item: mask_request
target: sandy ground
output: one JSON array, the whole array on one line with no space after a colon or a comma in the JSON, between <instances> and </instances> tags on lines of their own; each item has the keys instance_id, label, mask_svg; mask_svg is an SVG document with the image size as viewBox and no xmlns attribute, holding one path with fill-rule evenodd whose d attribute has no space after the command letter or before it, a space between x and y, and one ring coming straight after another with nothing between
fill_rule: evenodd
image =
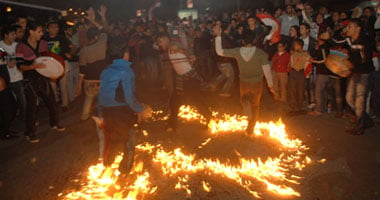
<instances>
[{"instance_id":1,"label":"sandy ground","mask_svg":"<svg viewBox=\"0 0 380 200\"><path fill-rule=\"evenodd\" d=\"M314 162L325 157L327 161L323 164L312 164L304 169L300 174L303 178L300 184L293 187L302 194L301 198L288 198L290 199L330 200L373 200L380 199L380 125L373 127L364 136L353 136L344 134L344 129L348 124L346 119L335 119L332 113L316 117L308 116L300 116L289 118L283 115L284 111L283 107L274 103L270 95L266 93L263 98L261 121L275 120L282 117L290 135L301 139L310 149L306 153ZM63 133L55 132L48 127L48 119L46 109L42 107L37 115L42 125L38 127L38 135L42 141L36 144L30 144L22 137L7 141L0 141L0 200L49 199L58 199L57 195L81 187L76 180L83 180L88 167L96 163L98 156L98 141L94 122L90 120L82 122L79 119L83 99L78 99L67 112L62 113L62 124L68 129ZM196 148L204 141L211 136L196 123L192 122L181 123L179 130L175 133L166 133L164 122L153 122L143 126L150 133L148 137L139 136L136 143L149 142L155 144L159 143L168 148L183 147L185 153L196 153L198 157L215 157L233 162L237 161L235 150L239 151L244 157L251 158L274 156L279 155L279 149L269 142L264 140L248 139L244 134L228 134L215 138L203 149ZM218 176L207 176L200 174L193 174L189 183L192 194L191 199L254 199L241 187L225 178ZM154 165L145 157L145 166L153 169L152 182L160 188L154 195L146 196L146 199L186 199L186 192L172 189L175 183L171 177L165 177L154 172ZM229 113L241 113L237 94L230 98L222 98L214 94L207 93L203 98L210 103L213 110ZM139 88L139 99L157 108L165 104L164 92L160 91L155 92L145 88ZM266 192L263 184L257 184L257 190L261 192L263 199L279 199L279 197ZM209 194L199 188L200 181L206 179L212 186L212 190ZM12 129L22 132L23 126L22 122L16 121Z\"/></svg>"}]
</instances>

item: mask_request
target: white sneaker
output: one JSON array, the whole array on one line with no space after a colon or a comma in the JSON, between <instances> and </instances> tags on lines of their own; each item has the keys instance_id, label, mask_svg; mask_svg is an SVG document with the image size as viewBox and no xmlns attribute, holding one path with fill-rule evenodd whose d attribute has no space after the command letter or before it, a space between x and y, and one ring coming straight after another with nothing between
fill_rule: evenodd
<instances>
[{"instance_id":1,"label":"white sneaker","mask_svg":"<svg viewBox=\"0 0 380 200\"><path fill-rule=\"evenodd\" d=\"M58 131L58 132L62 132L65 131L65 127L64 127L57 125L55 126L53 126L52 129Z\"/></svg>"}]
</instances>

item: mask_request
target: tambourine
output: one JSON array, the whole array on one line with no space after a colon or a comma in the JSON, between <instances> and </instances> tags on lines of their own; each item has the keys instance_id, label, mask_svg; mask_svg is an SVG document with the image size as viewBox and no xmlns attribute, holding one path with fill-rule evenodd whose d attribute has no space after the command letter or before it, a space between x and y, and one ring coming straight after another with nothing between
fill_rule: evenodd
<instances>
[{"instance_id":1,"label":"tambourine","mask_svg":"<svg viewBox=\"0 0 380 200\"><path fill-rule=\"evenodd\" d=\"M44 76L51 79L57 79L61 76L63 75L65 67L65 63L63 58L58 55L54 53L49 52L45 52L40 54L40 57L36 58L35 62L44 64L47 67L41 68L37 68L36 71L43 76Z\"/></svg>"}]
</instances>

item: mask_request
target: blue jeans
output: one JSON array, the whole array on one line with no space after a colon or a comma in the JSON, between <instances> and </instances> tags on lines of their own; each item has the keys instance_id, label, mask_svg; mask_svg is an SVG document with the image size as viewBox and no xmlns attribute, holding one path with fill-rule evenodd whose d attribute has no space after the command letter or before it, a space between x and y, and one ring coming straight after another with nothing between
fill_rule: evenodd
<instances>
[{"instance_id":1,"label":"blue jeans","mask_svg":"<svg viewBox=\"0 0 380 200\"><path fill-rule=\"evenodd\" d=\"M367 127L367 125L371 122L371 118L368 115L365 110L366 106L366 101L368 94L369 76L371 75L367 74L360 74L354 73L349 79L348 81L346 97L347 102L354 112L356 116L357 120L355 128L359 131L364 131Z\"/></svg>"},{"instance_id":2,"label":"blue jeans","mask_svg":"<svg viewBox=\"0 0 380 200\"><path fill-rule=\"evenodd\" d=\"M233 86L235 77L232 65L229 63L219 63L218 66L218 68L221 73L216 79L214 84L217 85L221 85L219 84L223 83L223 86L221 92L224 93L230 93L231 89Z\"/></svg>"}]
</instances>

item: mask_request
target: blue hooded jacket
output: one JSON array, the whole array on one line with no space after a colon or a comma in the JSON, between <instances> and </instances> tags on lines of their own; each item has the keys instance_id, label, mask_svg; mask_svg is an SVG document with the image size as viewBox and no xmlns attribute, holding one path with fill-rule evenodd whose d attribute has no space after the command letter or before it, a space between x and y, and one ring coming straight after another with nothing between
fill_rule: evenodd
<instances>
[{"instance_id":1,"label":"blue hooded jacket","mask_svg":"<svg viewBox=\"0 0 380 200\"><path fill-rule=\"evenodd\" d=\"M135 89L135 78L134 73L130 67L132 63L127 61L123 59L115 59L113 63L102 72L100 78L100 88L98 96L99 111L101 114L101 108L104 107L122 106L126 105L130 107L133 111L138 112L142 112L142 106L136 99L134 95ZM117 88L120 81L122 82L123 92L124 90L125 102L123 103L115 101L115 93Z\"/></svg>"}]
</instances>

